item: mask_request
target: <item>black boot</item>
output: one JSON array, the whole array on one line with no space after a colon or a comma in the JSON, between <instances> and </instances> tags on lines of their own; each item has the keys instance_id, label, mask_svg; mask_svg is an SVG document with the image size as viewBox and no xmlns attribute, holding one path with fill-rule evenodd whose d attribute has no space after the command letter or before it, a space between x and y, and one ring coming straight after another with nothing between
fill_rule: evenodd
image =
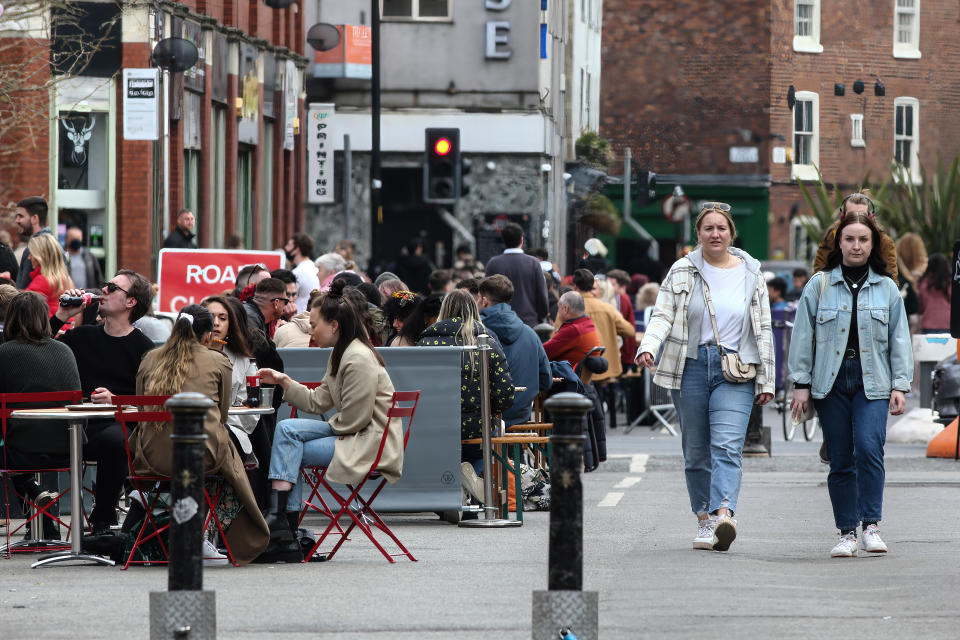
<instances>
[{"instance_id":1,"label":"black boot","mask_svg":"<svg viewBox=\"0 0 960 640\"><path fill-rule=\"evenodd\" d=\"M283 491L273 490L270 495L270 506L265 518L270 531L270 541L267 547L254 562L260 563L289 562L303 562L303 553L288 520L288 515L285 510L289 491Z\"/></svg>"}]
</instances>

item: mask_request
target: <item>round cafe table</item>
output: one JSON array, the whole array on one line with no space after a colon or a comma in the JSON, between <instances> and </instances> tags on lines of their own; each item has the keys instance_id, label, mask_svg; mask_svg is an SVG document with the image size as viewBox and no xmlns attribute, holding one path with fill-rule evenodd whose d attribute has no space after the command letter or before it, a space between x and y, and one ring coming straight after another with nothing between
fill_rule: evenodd
<instances>
[{"instance_id":1,"label":"round cafe table","mask_svg":"<svg viewBox=\"0 0 960 640\"><path fill-rule=\"evenodd\" d=\"M104 409L71 410L64 408L32 409L22 409L11 412L11 418L27 420L64 420L68 425L70 449L70 494L71 516L71 537L70 550L53 553L45 556L32 564L32 568L63 561L84 561L111 566L115 564L112 560L100 556L83 553L81 545L84 522L82 499L82 467L83 431L89 419L113 418L115 408L111 405L103 405Z\"/></svg>"}]
</instances>

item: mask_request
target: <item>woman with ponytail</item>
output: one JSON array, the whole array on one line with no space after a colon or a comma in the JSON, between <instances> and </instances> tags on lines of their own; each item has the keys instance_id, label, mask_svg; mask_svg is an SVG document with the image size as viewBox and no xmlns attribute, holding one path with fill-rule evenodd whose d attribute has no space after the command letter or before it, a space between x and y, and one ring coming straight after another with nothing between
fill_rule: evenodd
<instances>
[{"instance_id":1,"label":"woman with ponytail","mask_svg":"<svg viewBox=\"0 0 960 640\"><path fill-rule=\"evenodd\" d=\"M170 395L182 392L198 392L208 397L215 402L205 417L204 430L206 437L205 472L220 475L227 484L216 507L217 515L226 532L227 542L238 564L247 564L259 555L268 543L269 534L265 521L258 508L241 460L231 441L225 424L231 402L231 366L228 358L209 348L213 335L213 315L201 305L189 305L182 309L174 324L171 336L164 345L150 352L143 358L137 376L137 395ZM136 473L168 476L172 474L172 423L141 423L129 438ZM228 560L207 540L204 547L205 564L225 564ZM216 525L212 518L209 529L216 531ZM214 487L210 495L217 495Z\"/></svg>"},{"instance_id":2,"label":"woman with ponytail","mask_svg":"<svg viewBox=\"0 0 960 640\"><path fill-rule=\"evenodd\" d=\"M328 292L313 302L309 317L314 340L318 347L332 347L322 385L312 391L284 374L268 368L259 370L264 383L276 383L284 389L284 399L300 411L320 416L335 408L336 412L328 421L306 419L288 419L278 423L274 437L269 476L273 483L268 520L272 541L262 561L295 561L303 557L295 536L302 496L301 466L327 467L326 477L335 483L350 484L360 482L375 459L385 429L394 388L381 358L372 345L356 308L345 295L346 282L336 278ZM394 483L400 479L403 463L402 431L398 419L389 431L378 469L389 482Z\"/></svg>"}]
</instances>

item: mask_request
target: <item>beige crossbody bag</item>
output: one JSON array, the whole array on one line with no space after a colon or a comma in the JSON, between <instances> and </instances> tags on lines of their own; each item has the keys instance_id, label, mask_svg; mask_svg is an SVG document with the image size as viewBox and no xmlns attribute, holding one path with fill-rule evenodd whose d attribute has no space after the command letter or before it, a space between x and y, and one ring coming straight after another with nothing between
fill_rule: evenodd
<instances>
[{"instance_id":1,"label":"beige crossbody bag","mask_svg":"<svg viewBox=\"0 0 960 640\"><path fill-rule=\"evenodd\" d=\"M725 351L720 343L719 333L716 321L714 308L707 284L703 281L703 289L707 304L721 359L722 374L726 380L735 383L743 383L751 381L755 378L757 373L755 365L742 362L738 353Z\"/></svg>"}]
</instances>

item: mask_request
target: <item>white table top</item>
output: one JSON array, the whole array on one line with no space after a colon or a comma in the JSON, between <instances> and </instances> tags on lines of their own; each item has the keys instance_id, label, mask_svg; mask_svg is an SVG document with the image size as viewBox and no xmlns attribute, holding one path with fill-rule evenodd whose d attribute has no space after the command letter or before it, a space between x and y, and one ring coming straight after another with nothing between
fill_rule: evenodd
<instances>
[{"instance_id":1,"label":"white table top","mask_svg":"<svg viewBox=\"0 0 960 640\"><path fill-rule=\"evenodd\" d=\"M101 418L111 418L114 414L115 408L111 405L103 405L105 409L87 410L73 410L62 408L24 409L14 410L10 417L31 420L56 419L72 420L71 419L83 420ZM275 412L272 406L254 408L243 406L231 406L228 412L232 416L263 415L269 415Z\"/></svg>"},{"instance_id":2,"label":"white table top","mask_svg":"<svg viewBox=\"0 0 960 640\"><path fill-rule=\"evenodd\" d=\"M104 405L106 408L102 410L69 410L65 408L23 409L15 410L11 412L11 417L20 419L33 420L51 419L78 420L83 420L99 418L111 418L114 414L114 407L108 405Z\"/></svg>"}]
</instances>

